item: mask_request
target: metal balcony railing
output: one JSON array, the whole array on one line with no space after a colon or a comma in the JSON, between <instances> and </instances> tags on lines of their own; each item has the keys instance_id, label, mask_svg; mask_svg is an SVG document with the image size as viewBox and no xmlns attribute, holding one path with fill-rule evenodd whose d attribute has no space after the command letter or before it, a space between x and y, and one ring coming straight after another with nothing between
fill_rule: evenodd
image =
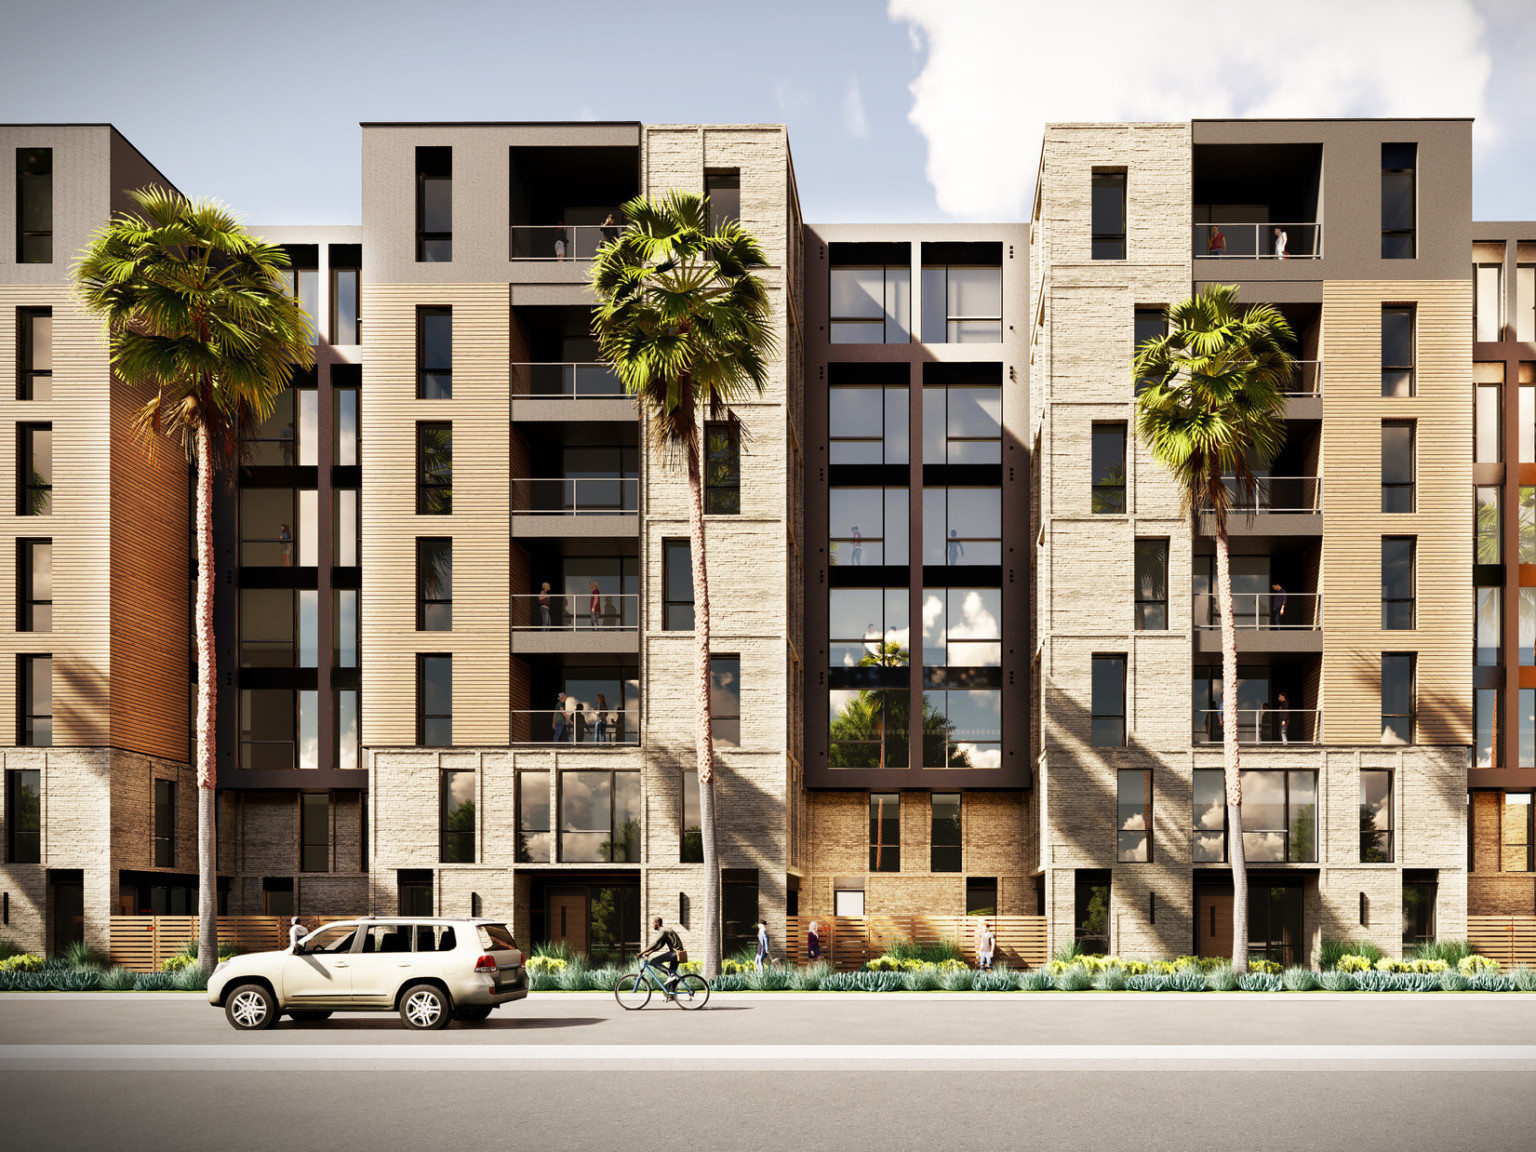
<instances>
[{"instance_id":1,"label":"metal balcony railing","mask_svg":"<svg viewBox=\"0 0 1536 1152\"><path fill-rule=\"evenodd\" d=\"M1295 372L1291 386L1284 392L1287 396L1297 398L1316 398L1322 396L1322 362L1317 360L1295 360Z\"/></svg>"},{"instance_id":2,"label":"metal balcony railing","mask_svg":"<svg viewBox=\"0 0 1536 1152\"><path fill-rule=\"evenodd\" d=\"M1243 630L1314 630L1322 627L1322 601L1319 593L1296 593L1286 591L1262 593L1233 593L1234 626ZM1193 599L1193 613L1194 627L1200 630L1219 629L1221 625L1219 600L1215 593L1195 593Z\"/></svg>"},{"instance_id":3,"label":"metal balcony railing","mask_svg":"<svg viewBox=\"0 0 1536 1152\"><path fill-rule=\"evenodd\" d=\"M1198 744L1219 744L1223 741L1225 723L1235 723L1238 727L1239 744L1314 744L1320 742L1321 711L1316 709L1284 709L1271 706L1259 709L1195 709L1193 713L1193 743Z\"/></svg>"},{"instance_id":4,"label":"metal balcony railing","mask_svg":"<svg viewBox=\"0 0 1536 1152\"><path fill-rule=\"evenodd\" d=\"M1202 258L1291 259L1317 259L1323 257L1321 223L1254 222L1222 223L1197 223L1192 225L1192 251L1194 256Z\"/></svg>"},{"instance_id":5,"label":"metal balcony railing","mask_svg":"<svg viewBox=\"0 0 1536 1152\"><path fill-rule=\"evenodd\" d=\"M1261 476L1256 480L1252 491L1246 491L1235 477L1227 477L1225 482L1229 498L1229 511L1236 513L1320 513L1322 509L1322 494L1321 477L1295 477ZM1207 505L1202 511L1210 511Z\"/></svg>"},{"instance_id":6,"label":"metal balcony railing","mask_svg":"<svg viewBox=\"0 0 1536 1152\"><path fill-rule=\"evenodd\" d=\"M594 611L590 592L566 593L551 592L545 602L540 594L520 594L512 596L512 630L520 631L636 631L638 626L640 596L636 594L598 594L598 607Z\"/></svg>"},{"instance_id":7,"label":"metal balcony railing","mask_svg":"<svg viewBox=\"0 0 1536 1152\"><path fill-rule=\"evenodd\" d=\"M529 260L555 261L576 260L584 261L592 259L600 245L618 237L624 225L567 225L511 226L509 258L514 261Z\"/></svg>"},{"instance_id":8,"label":"metal balcony railing","mask_svg":"<svg viewBox=\"0 0 1536 1152\"><path fill-rule=\"evenodd\" d=\"M513 514L563 515L638 515L639 478L634 477L624 478L516 478L511 481Z\"/></svg>"},{"instance_id":9,"label":"metal balcony railing","mask_svg":"<svg viewBox=\"0 0 1536 1152\"><path fill-rule=\"evenodd\" d=\"M626 394L622 383L609 364L597 362L513 362L511 367L512 396L547 399L609 397L621 397Z\"/></svg>"},{"instance_id":10,"label":"metal balcony railing","mask_svg":"<svg viewBox=\"0 0 1536 1152\"><path fill-rule=\"evenodd\" d=\"M542 745L568 744L634 746L639 745L639 724L637 715L611 707L599 712L595 705L580 706L563 711L556 709L510 711L510 742L515 745L537 744Z\"/></svg>"}]
</instances>

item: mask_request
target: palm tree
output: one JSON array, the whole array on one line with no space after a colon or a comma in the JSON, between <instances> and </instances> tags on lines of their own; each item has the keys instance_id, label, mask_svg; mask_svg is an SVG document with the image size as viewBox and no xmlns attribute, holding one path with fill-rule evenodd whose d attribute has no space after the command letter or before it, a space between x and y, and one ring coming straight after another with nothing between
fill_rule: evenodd
<instances>
[{"instance_id":1,"label":"palm tree","mask_svg":"<svg viewBox=\"0 0 1536 1152\"><path fill-rule=\"evenodd\" d=\"M621 207L629 226L597 250L590 283L598 299L592 323L602 359L609 362L642 411L652 447L668 460L681 460L689 485L690 538L695 617L696 746L705 886L703 970L707 976L718 973L720 957L720 874L718 866L710 698L710 618L704 521L703 421L723 418L740 435L730 405L762 394L777 347L767 286L756 273L768 266L761 244L735 221L712 222L708 198L673 190L656 201L638 196Z\"/></svg>"},{"instance_id":2,"label":"palm tree","mask_svg":"<svg viewBox=\"0 0 1536 1152\"><path fill-rule=\"evenodd\" d=\"M1228 511L1237 495L1250 502L1258 481L1254 469L1267 467L1285 443L1285 392L1294 375L1294 362L1284 346L1295 339L1286 319L1271 305L1240 306L1236 287L1215 285L1167 310L1167 334L1145 341L1135 352L1131 367L1132 380L1144 387L1137 399L1136 434L1181 487L1185 509L1190 515L1211 514L1215 522L1218 601L1221 621L1223 756L1234 900L1233 969L1243 973L1248 967L1248 889L1241 817L1241 787L1238 740L1236 635L1231 582Z\"/></svg>"},{"instance_id":3,"label":"palm tree","mask_svg":"<svg viewBox=\"0 0 1536 1152\"><path fill-rule=\"evenodd\" d=\"M216 673L213 628L214 561L212 539L213 475L239 465L248 435L269 416L294 367L312 363L312 327L284 280L289 260L281 248L248 235L233 214L215 201L188 201L173 191L154 186L127 193L136 209L120 213L93 234L72 273L85 309L104 320L113 372L126 386L150 396L136 414L135 425L151 455L159 433L173 438L195 463L197 582L194 622L198 666L195 758L199 800L199 958L208 970L217 960L215 807L215 711Z\"/></svg>"}]
</instances>

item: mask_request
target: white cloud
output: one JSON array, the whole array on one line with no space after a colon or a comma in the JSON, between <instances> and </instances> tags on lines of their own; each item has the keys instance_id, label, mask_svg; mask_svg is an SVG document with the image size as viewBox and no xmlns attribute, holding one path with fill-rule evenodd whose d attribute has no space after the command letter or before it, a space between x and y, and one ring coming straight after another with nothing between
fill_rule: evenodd
<instances>
[{"instance_id":1,"label":"white cloud","mask_svg":"<svg viewBox=\"0 0 1536 1152\"><path fill-rule=\"evenodd\" d=\"M787 118L794 114L808 110L815 103L815 93L808 87L800 85L787 78L780 78L775 81L774 92L775 102L781 113Z\"/></svg>"},{"instance_id":2,"label":"white cloud","mask_svg":"<svg viewBox=\"0 0 1536 1152\"><path fill-rule=\"evenodd\" d=\"M863 139L868 137L869 131L867 118L858 77L850 74L844 101L843 119L846 131L855 138Z\"/></svg>"},{"instance_id":3,"label":"white cloud","mask_svg":"<svg viewBox=\"0 0 1536 1152\"><path fill-rule=\"evenodd\" d=\"M1292 0L1281 9L1258 5L1213 6L1206 0L1113 0L1071 5L1033 0L889 0L888 14L926 44L926 58L912 89L910 120L928 141L927 172L942 210L963 218L1018 218L1028 211L1045 122L1182 120L1221 117L1474 116L1482 114L1492 66L1482 19L1468 0ZM1478 136L1491 138L1490 125L1483 121Z\"/></svg>"}]
</instances>

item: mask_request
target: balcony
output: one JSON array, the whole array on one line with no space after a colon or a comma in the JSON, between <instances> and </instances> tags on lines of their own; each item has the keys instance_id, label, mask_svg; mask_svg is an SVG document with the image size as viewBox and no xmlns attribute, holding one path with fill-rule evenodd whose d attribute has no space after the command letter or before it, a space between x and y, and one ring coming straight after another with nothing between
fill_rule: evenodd
<instances>
[{"instance_id":1,"label":"balcony","mask_svg":"<svg viewBox=\"0 0 1536 1152\"><path fill-rule=\"evenodd\" d=\"M619 224L575 225L558 222L548 225L509 226L509 258L514 261L541 261L557 263L569 262L584 265L593 258L602 244L617 237L623 226ZM616 221L622 217L615 206L604 213L604 219L611 214Z\"/></svg>"},{"instance_id":2,"label":"balcony","mask_svg":"<svg viewBox=\"0 0 1536 1152\"><path fill-rule=\"evenodd\" d=\"M638 664L634 659L593 662L579 657L553 655L512 658L513 688L510 713L512 745L569 745L631 747L639 745L641 707ZM546 705L538 710L527 706L536 703Z\"/></svg>"},{"instance_id":3,"label":"balcony","mask_svg":"<svg viewBox=\"0 0 1536 1152\"><path fill-rule=\"evenodd\" d=\"M1234 622L1239 652L1322 652L1322 601L1319 593L1270 592L1259 593L1234 592ZM1198 653L1219 653L1221 649L1221 622L1218 599L1213 592L1195 592L1192 604L1192 621L1196 631L1195 648Z\"/></svg>"},{"instance_id":4,"label":"balcony","mask_svg":"<svg viewBox=\"0 0 1536 1152\"><path fill-rule=\"evenodd\" d=\"M1240 708L1227 713L1220 709L1195 709L1193 713L1193 743L1197 745L1222 744L1224 737L1224 723L1235 722L1238 726L1238 740L1241 745L1277 745L1288 744L1309 745L1321 743L1321 710L1269 707L1253 709Z\"/></svg>"},{"instance_id":5,"label":"balcony","mask_svg":"<svg viewBox=\"0 0 1536 1152\"><path fill-rule=\"evenodd\" d=\"M638 532L639 478L631 477L592 477L514 478L511 483L512 536L635 536Z\"/></svg>"},{"instance_id":6,"label":"balcony","mask_svg":"<svg viewBox=\"0 0 1536 1152\"><path fill-rule=\"evenodd\" d=\"M606 422L635 420L637 413L635 404L610 366L600 362L515 362L511 364L512 418L516 422L567 423L574 421Z\"/></svg>"},{"instance_id":7,"label":"balcony","mask_svg":"<svg viewBox=\"0 0 1536 1152\"><path fill-rule=\"evenodd\" d=\"M1264 268L1215 272L1213 265L1196 272L1197 279L1212 275L1242 277L1245 273L1272 280L1288 260L1317 260L1323 257L1323 229L1320 214L1322 144L1251 144L1196 144L1192 153L1191 254L1199 262L1256 261ZM1302 275L1313 279L1319 274L1311 269Z\"/></svg>"},{"instance_id":8,"label":"balcony","mask_svg":"<svg viewBox=\"0 0 1536 1152\"><path fill-rule=\"evenodd\" d=\"M516 745L583 745L589 747L637 747L641 741L637 714L610 708L600 712L594 704L580 704L564 711L556 709L510 711L511 744Z\"/></svg>"},{"instance_id":9,"label":"balcony","mask_svg":"<svg viewBox=\"0 0 1536 1152\"><path fill-rule=\"evenodd\" d=\"M1322 531L1322 478L1314 476L1277 476L1265 475L1258 478L1250 491L1241 486L1235 477L1227 477L1225 484L1229 496L1228 529L1234 535L1267 535L1314 534ZM1215 522L1209 504L1201 508L1201 533L1208 536L1215 535Z\"/></svg>"},{"instance_id":10,"label":"balcony","mask_svg":"<svg viewBox=\"0 0 1536 1152\"><path fill-rule=\"evenodd\" d=\"M1320 223L1238 222L1192 223L1192 256L1203 259L1313 260L1322 258L1322 227Z\"/></svg>"},{"instance_id":11,"label":"balcony","mask_svg":"<svg viewBox=\"0 0 1536 1152\"><path fill-rule=\"evenodd\" d=\"M622 227L607 220L623 221L619 206L640 192L640 148L632 146L519 146L509 149L509 260L529 265L520 272L520 278L569 282L585 279L588 263L600 244L617 235Z\"/></svg>"},{"instance_id":12,"label":"balcony","mask_svg":"<svg viewBox=\"0 0 1536 1152\"><path fill-rule=\"evenodd\" d=\"M516 594L511 597L512 650L516 654L558 653L637 654L640 610L640 596L633 593L612 594L599 591L596 611L592 607L590 592L550 593L546 599L537 594Z\"/></svg>"}]
</instances>

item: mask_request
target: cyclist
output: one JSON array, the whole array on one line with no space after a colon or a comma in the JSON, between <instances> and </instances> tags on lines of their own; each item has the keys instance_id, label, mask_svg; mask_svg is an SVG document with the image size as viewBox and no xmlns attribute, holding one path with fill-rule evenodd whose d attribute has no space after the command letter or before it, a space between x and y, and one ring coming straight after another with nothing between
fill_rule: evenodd
<instances>
[{"instance_id":1,"label":"cyclist","mask_svg":"<svg viewBox=\"0 0 1536 1152\"><path fill-rule=\"evenodd\" d=\"M655 941L646 949L640 953L640 958L653 957L654 966L667 970L668 976L665 982L665 988L669 993L675 990L678 978L677 972L679 960L678 953L683 950L681 940L675 930L664 928L662 917L654 917L652 926L657 935Z\"/></svg>"}]
</instances>

